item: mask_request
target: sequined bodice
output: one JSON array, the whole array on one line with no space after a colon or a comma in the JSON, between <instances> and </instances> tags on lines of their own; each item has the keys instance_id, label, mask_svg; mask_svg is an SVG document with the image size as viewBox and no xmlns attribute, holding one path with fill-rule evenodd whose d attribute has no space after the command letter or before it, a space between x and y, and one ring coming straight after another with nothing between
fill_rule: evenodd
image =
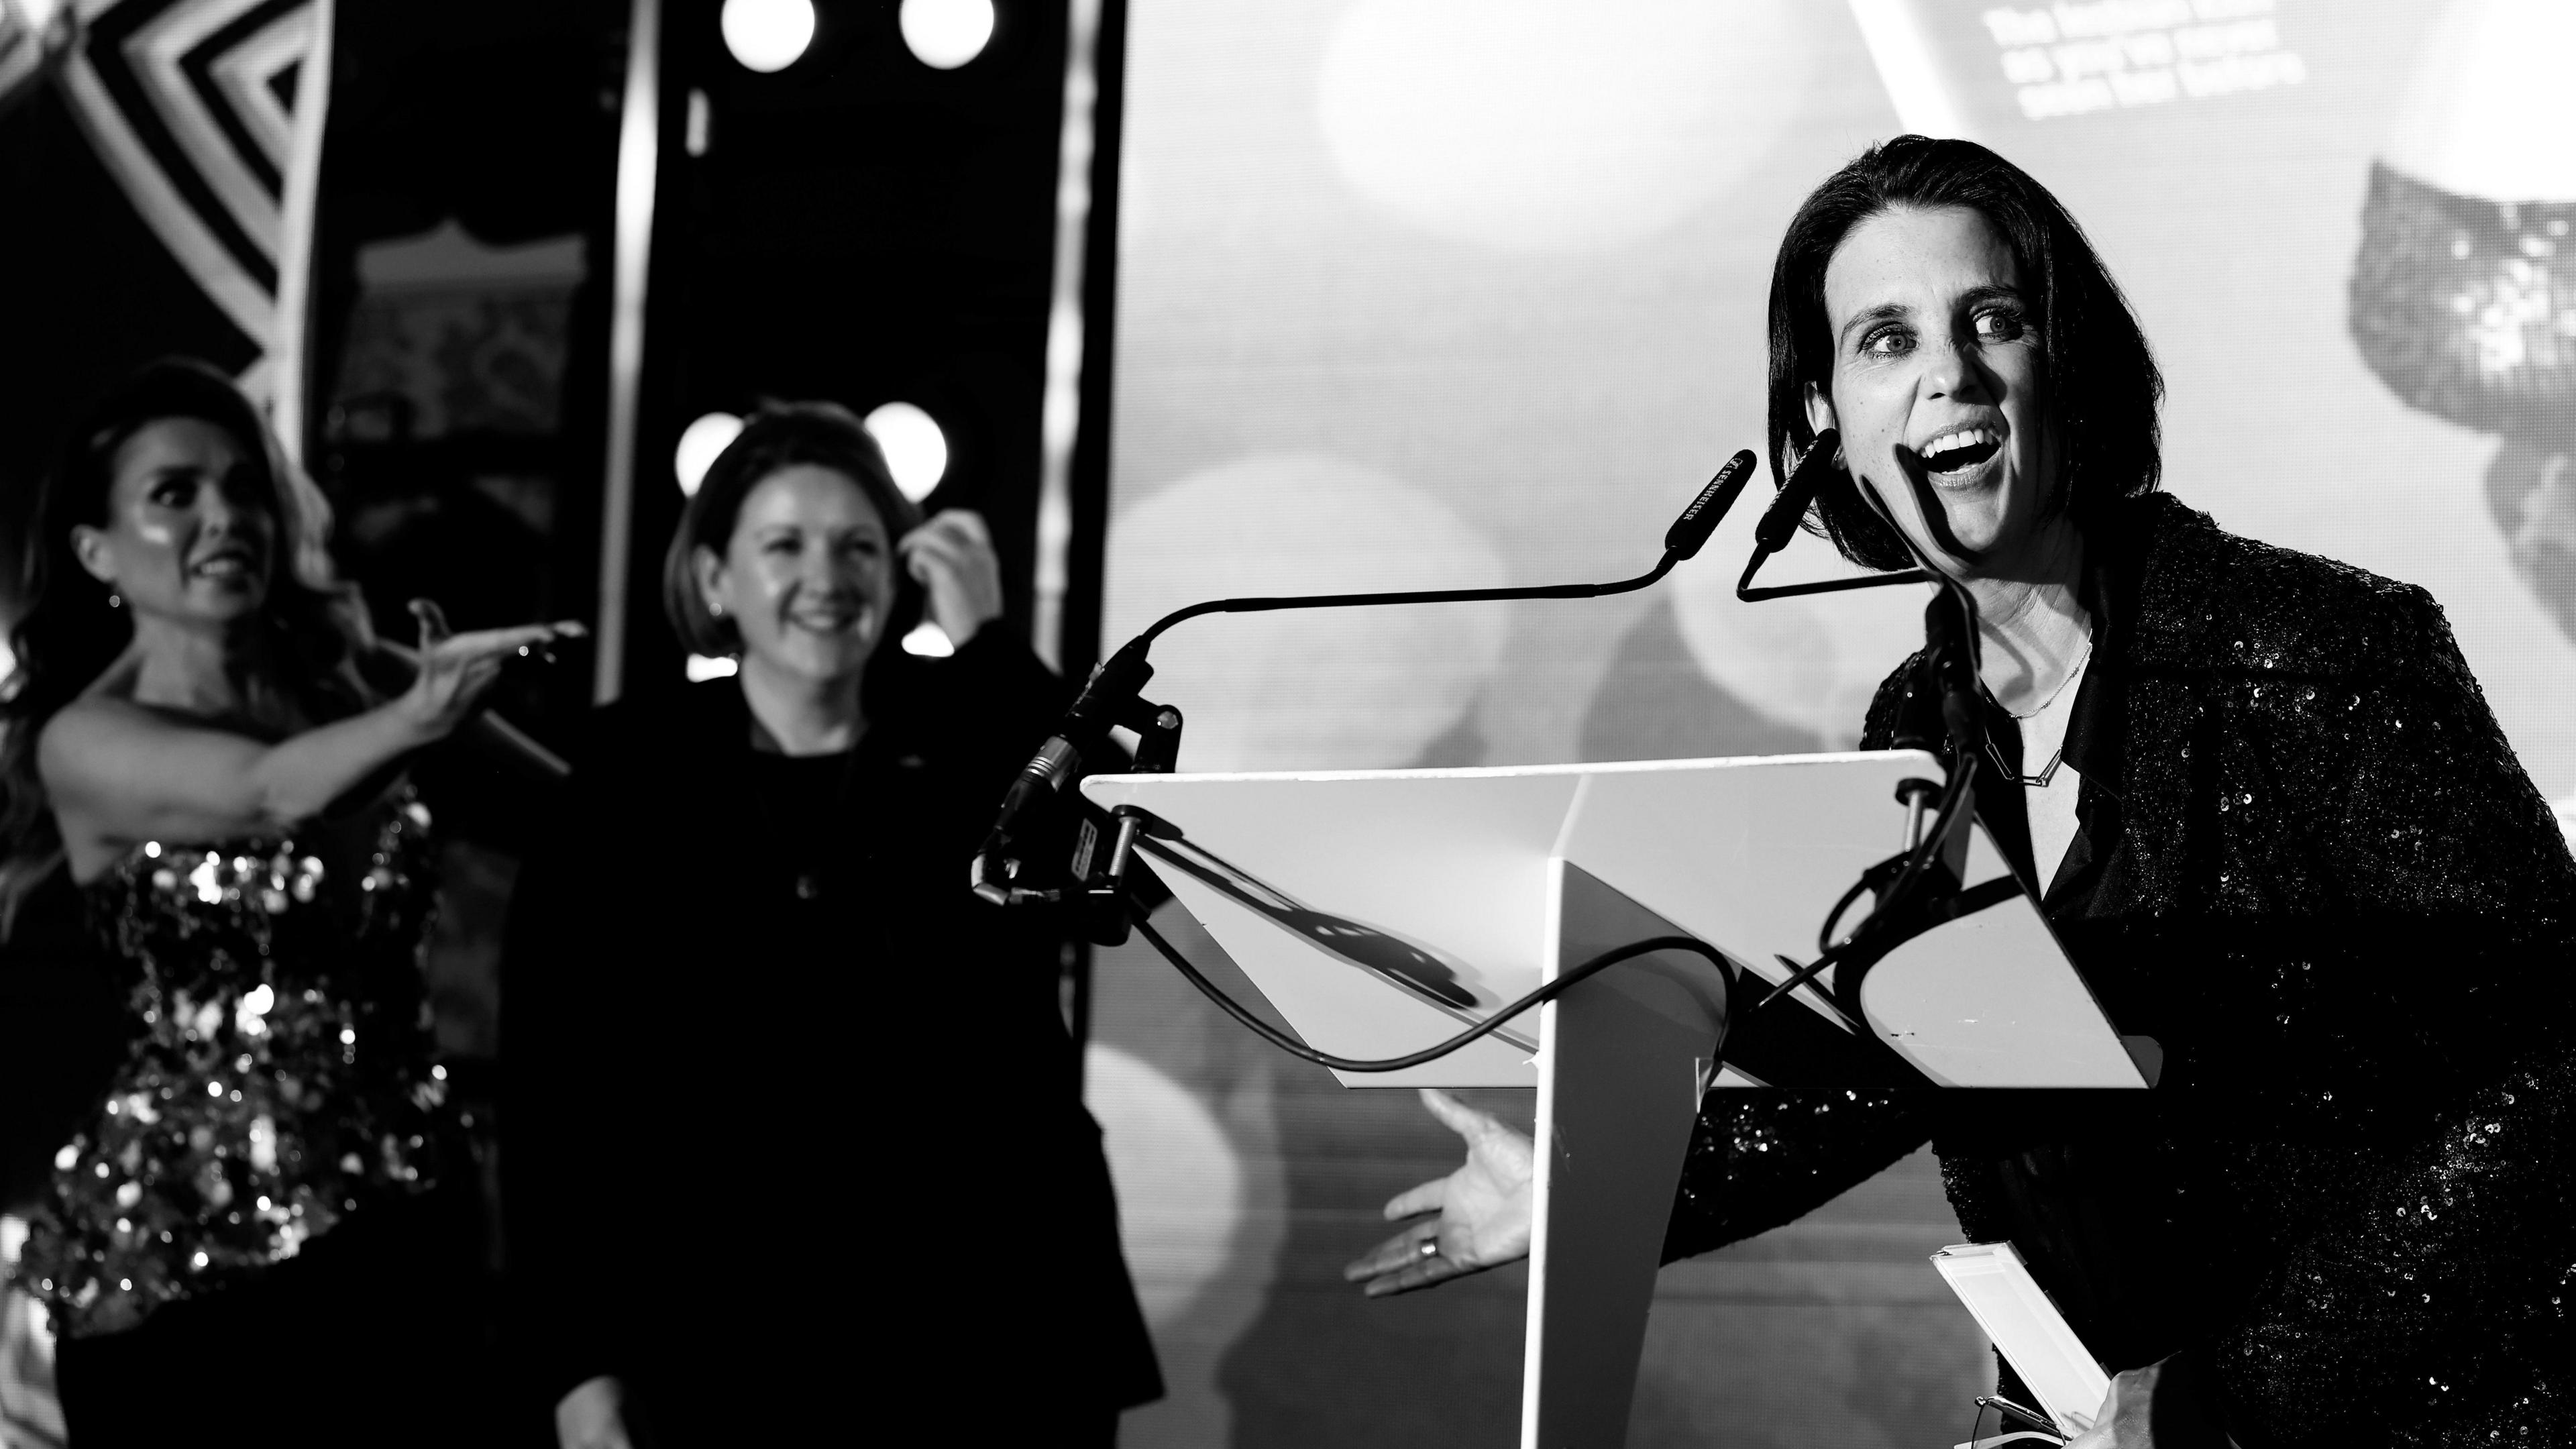
<instances>
[{"instance_id":1,"label":"sequined bodice","mask_svg":"<svg viewBox=\"0 0 2576 1449\"><path fill-rule=\"evenodd\" d=\"M85 889L90 919L125 971L130 1050L94 1120L59 1152L51 1195L34 1215L18 1273L74 1336L133 1327L161 1304L258 1273L375 1199L426 1190L449 1146L443 1069L435 1064L419 967L436 885L424 808L405 791L352 827L205 847L146 843Z\"/></svg>"}]
</instances>

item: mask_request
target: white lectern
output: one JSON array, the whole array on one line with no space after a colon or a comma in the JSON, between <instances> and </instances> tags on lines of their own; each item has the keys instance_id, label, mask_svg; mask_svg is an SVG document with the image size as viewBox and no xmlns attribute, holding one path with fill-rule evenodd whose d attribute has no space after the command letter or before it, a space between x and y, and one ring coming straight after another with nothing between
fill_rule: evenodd
<instances>
[{"instance_id":1,"label":"white lectern","mask_svg":"<svg viewBox=\"0 0 2576 1449\"><path fill-rule=\"evenodd\" d=\"M1145 860L1311 1047L1349 1058L1391 1058L1437 1042L1593 954L1656 935L1688 935L1719 949L1745 984L1775 983L1815 954L1822 917L1868 866L1903 847L1899 781L1942 776L1937 761L1917 751L1840 755L1461 770L1092 777L1082 788L1102 808L1137 805L1179 830L1180 839L1139 839ZM1702 957L1665 951L1609 968L1527 1017L1445 1058L1398 1074L1339 1074L1347 1086L1537 1086L1535 1216L1521 1431L1524 1449L1591 1449L1622 1444L1663 1235L1698 1102L1726 1043L1715 1085L1766 1087L1896 1079L1910 1066L1932 1085L1967 1087L2145 1087L2132 1056L2028 899L2020 895L1917 936L1881 960L1861 984L1862 1029L1884 1039L1902 1062L1870 1047L1830 1004L1831 974L1751 1019L1749 993ZM1970 846L1963 886L2008 874L1981 830Z\"/></svg>"}]
</instances>

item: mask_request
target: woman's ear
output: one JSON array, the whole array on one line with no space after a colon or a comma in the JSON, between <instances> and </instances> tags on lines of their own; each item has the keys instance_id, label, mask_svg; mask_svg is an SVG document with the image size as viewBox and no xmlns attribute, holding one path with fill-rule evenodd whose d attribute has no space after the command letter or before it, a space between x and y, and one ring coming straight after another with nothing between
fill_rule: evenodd
<instances>
[{"instance_id":1,"label":"woman's ear","mask_svg":"<svg viewBox=\"0 0 2576 1449\"><path fill-rule=\"evenodd\" d=\"M699 592L702 605L711 616L720 619L727 617L728 612L724 602L726 567L724 560L709 546L700 543L691 551L690 559L692 576Z\"/></svg>"},{"instance_id":2,"label":"woman's ear","mask_svg":"<svg viewBox=\"0 0 2576 1449\"><path fill-rule=\"evenodd\" d=\"M69 530L73 555L83 569L99 582L112 587L115 582L113 566L108 554L108 543L104 530L83 523Z\"/></svg>"},{"instance_id":3,"label":"woman's ear","mask_svg":"<svg viewBox=\"0 0 2576 1449\"><path fill-rule=\"evenodd\" d=\"M1805 387L1805 412L1812 434L1820 434L1837 426L1833 406L1823 389L1811 382Z\"/></svg>"}]
</instances>

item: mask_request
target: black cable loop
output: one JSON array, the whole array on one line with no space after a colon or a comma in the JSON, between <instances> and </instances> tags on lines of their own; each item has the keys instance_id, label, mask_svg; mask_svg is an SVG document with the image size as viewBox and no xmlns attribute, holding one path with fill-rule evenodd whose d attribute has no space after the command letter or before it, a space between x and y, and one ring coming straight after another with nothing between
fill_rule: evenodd
<instances>
[{"instance_id":1,"label":"black cable loop","mask_svg":"<svg viewBox=\"0 0 2576 1449\"><path fill-rule=\"evenodd\" d=\"M1870 915L1843 941L1822 951L1814 960L1795 970L1753 1006L1756 1011L1772 1004L1813 980L1850 950L1870 944L1873 924L1898 918L1910 903L1910 895L1956 826L1959 811L1967 802L1978 762L1964 752L1950 779L1934 821L1917 846L1912 858ZM1837 907L1835 916L1857 896L1858 886Z\"/></svg>"},{"instance_id":2,"label":"black cable loop","mask_svg":"<svg viewBox=\"0 0 2576 1449\"><path fill-rule=\"evenodd\" d=\"M1731 985L1735 979L1727 958L1715 948L1688 936L1660 936L1621 946L1591 957L1463 1032L1425 1049L1400 1057L1375 1060L1344 1058L1312 1049L1257 1017L1205 976L1137 911L1133 917L1137 930L1199 990L1235 1020L1280 1049L1300 1059L1335 1070L1360 1073L1394 1072L1427 1063L1452 1053L1499 1029L1506 1021L1548 1001L1611 965L1662 950L1680 950L1699 955L1717 965Z\"/></svg>"}]
</instances>

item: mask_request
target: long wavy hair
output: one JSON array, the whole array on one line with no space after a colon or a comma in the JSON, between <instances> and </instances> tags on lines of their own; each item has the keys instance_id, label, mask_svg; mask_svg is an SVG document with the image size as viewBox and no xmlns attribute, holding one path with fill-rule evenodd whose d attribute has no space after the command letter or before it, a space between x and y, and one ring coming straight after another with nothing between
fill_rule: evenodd
<instances>
[{"instance_id":1,"label":"long wavy hair","mask_svg":"<svg viewBox=\"0 0 2576 1449\"><path fill-rule=\"evenodd\" d=\"M288 462L257 409L225 375L196 360L168 357L143 367L102 398L71 433L25 514L11 584L13 668L0 688L0 937L13 925L18 905L63 859L63 842L36 766L37 740L46 723L112 666L133 640L132 616L109 603L109 589L82 566L72 547L75 526L107 526L116 455L143 427L162 420L193 418L231 435L275 516L278 545L260 617L274 686L311 721L335 719L367 706L375 697L360 671L375 646L356 588L337 577L327 549L332 513L320 491Z\"/></svg>"}]
</instances>

